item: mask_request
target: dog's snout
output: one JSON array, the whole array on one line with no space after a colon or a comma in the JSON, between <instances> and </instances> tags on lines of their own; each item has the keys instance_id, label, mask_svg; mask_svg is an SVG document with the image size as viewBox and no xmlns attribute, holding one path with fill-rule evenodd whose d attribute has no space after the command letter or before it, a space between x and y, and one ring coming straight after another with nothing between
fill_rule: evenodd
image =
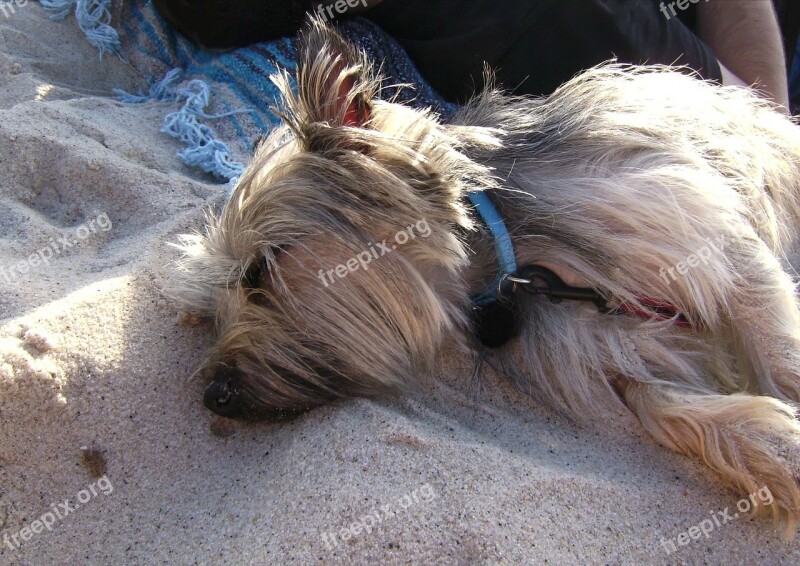
<instances>
[{"instance_id":1,"label":"dog's snout","mask_svg":"<svg viewBox=\"0 0 800 566\"><path fill-rule=\"evenodd\" d=\"M288 420L297 417L312 408L308 405L293 407L278 407L268 406L257 401L246 389L243 385L245 374L234 365L221 363L214 369L214 377L207 387L204 394L204 405L211 411L221 416L229 418L257 421L265 420L276 421Z\"/></svg>"},{"instance_id":2,"label":"dog's snout","mask_svg":"<svg viewBox=\"0 0 800 566\"><path fill-rule=\"evenodd\" d=\"M239 373L236 368L221 364L217 368L213 379L206 389L204 395L204 405L213 412L222 416L230 418L237 418L243 415L239 384Z\"/></svg>"}]
</instances>

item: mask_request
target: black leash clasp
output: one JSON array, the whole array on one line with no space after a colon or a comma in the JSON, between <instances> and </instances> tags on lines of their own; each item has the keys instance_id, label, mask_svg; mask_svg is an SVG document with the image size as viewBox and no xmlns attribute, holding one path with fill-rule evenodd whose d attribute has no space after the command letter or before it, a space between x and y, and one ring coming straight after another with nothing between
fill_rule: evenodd
<instances>
[{"instance_id":1,"label":"black leash clasp","mask_svg":"<svg viewBox=\"0 0 800 566\"><path fill-rule=\"evenodd\" d=\"M629 303L623 302L613 307L608 306L609 301L593 288L571 286L566 283L553 271L540 265L528 265L512 274L506 274L499 280L493 301L476 307L475 311L478 337L484 345L493 348L500 347L510 340L518 331L518 324L514 309L514 297L518 286L528 294L546 297L553 303L559 303L565 300L581 301L593 303L601 314L629 314L645 319L671 321L679 327L691 330L692 326L686 316L675 307L667 302L639 295L636 296L638 303Z\"/></svg>"},{"instance_id":2,"label":"black leash clasp","mask_svg":"<svg viewBox=\"0 0 800 566\"><path fill-rule=\"evenodd\" d=\"M507 343L518 332L518 322L515 315L514 302L515 293L518 286L531 295L539 295L547 297L554 303L559 303L563 300L574 300L594 303L602 314L612 311L607 307L607 301L594 289L567 285L556 273L549 269L538 265L529 265L513 274L507 274L499 280L493 300L476 306L474 315L478 339L488 348L498 348Z\"/></svg>"},{"instance_id":3,"label":"black leash clasp","mask_svg":"<svg viewBox=\"0 0 800 566\"><path fill-rule=\"evenodd\" d=\"M607 305L608 301L593 288L569 286L556 273L549 269L538 265L530 265L524 267L515 274L506 276L507 280L520 287L526 292L532 295L541 295L549 298L552 303L559 303L563 300L574 300L594 303L602 314L610 311Z\"/></svg>"}]
</instances>

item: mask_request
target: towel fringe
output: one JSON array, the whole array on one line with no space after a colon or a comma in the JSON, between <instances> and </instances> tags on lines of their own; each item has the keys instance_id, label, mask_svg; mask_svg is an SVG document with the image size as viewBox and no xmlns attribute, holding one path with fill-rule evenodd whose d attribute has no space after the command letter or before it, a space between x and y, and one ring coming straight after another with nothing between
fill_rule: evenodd
<instances>
[{"instance_id":1,"label":"towel fringe","mask_svg":"<svg viewBox=\"0 0 800 566\"><path fill-rule=\"evenodd\" d=\"M244 169L244 165L234 160L226 144L220 141L211 127L202 123L198 119L215 119L252 111L247 109L217 114L207 114L205 110L210 100L210 87L206 82L198 79L191 80L183 87L178 86L183 80L183 71L177 68L167 72L163 79L151 85L147 94L131 94L119 89L113 89L118 101L133 104L152 101L165 102L183 102L182 109L166 116L161 131L179 140L189 147L178 152L178 156L186 165L199 167L204 171L230 182L240 176Z\"/></svg>"},{"instance_id":2,"label":"towel fringe","mask_svg":"<svg viewBox=\"0 0 800 566\"><path fill-rule=\"evenodd\" d=\"M58 20L64 19L74 10L79 27L85 34L90 44L99 50L100 60L105 52L110 52L122 57L121 45L118 33L111 25L111 15L110 8L111 0L39 0L42 7L50 13L51 19Z\"/></svg>"}]
</instances>

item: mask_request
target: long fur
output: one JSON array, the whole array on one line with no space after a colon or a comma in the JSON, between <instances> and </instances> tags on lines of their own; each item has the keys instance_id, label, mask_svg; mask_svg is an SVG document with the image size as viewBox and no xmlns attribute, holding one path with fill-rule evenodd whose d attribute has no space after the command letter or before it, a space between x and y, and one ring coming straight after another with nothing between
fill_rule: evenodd
<instances>
[{"instance_id":1,"label":"long fur","mask_svg":"<svg viewBox=\"0 0 800 566\"><path fill-rule=\"evenodd\" d=\"M700 459L743 495L767 485L776 499L771 509L792 534L800 512L796 465L800 430L795 407L800 398L800 313L785 251L795 240L800 212L800 129L746 90L717 87L662 67L599 66L578 76L544 99L519 98L488 88L445 125L432 113L372 99L381 87L366 58L320 22L311 22L305 33L296 95L285 77L276 79L283 90L285 126L260 146L220 217L210 217L205 234L185 236L172 292L190 309L217 317L219 340L208 365L253 409L302 409L337 399L400 390L432 366L446 336L455 334L464 349L473 348L469 297L493 281L497 268L491 239L466 203L467 191L488 190L508 225L520 264L546 264L596 289L612 302L637 304L642 295L675 305L691 324L691 330L663 321L600 313L592 305L551 302L520 294L516 306L522 326L516 339L487 358L527 393L575 420L602 411L608 399L621 399L660 444ZM328 286L317 276L422 219L432 228L429 237L417 238ZM663 274L705 248L713 252L674 279Z\"/></svg>"}]
</instances>

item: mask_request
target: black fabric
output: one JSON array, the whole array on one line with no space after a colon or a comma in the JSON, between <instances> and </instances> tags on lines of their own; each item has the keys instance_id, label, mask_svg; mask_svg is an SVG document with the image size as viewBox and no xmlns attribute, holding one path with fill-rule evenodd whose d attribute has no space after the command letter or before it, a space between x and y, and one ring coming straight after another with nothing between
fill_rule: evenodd
<instances>
[{"instance_id":1,"label":"black fabric","mask_svg":"<svg viewBox=\"0 0 800 566\"><path fill-rule=\"evenodd\" d=\"M484 62L495 69L499 84L517 94L546 95L577 73L613 57L625 63L655 63L684 65L697 72L704 78L721 82L720 68L712 52L691 30L695 5L674 15L665 6L666 16L658 0L456 0L385 0L364 14L398 40L409 53L424 76L440 94L450 101L462 102L482 86Z\"/></svg>"},{"instance_id":2,"label":"black fabric","mask_svg":"<svg viewBox=\"0 0 800 566\"><path fill-rule=\"evenodd\" d=\"M780 25L786 58L787 70L791 70L797 50L798 40L798 36L800 36L800 1L796 0L773 0Z\"/></svg>"},{"instance_id":3,"label":"black fabric","mask_svg":"<svg viewBox=\"0 0 800 566\"><path fill-rule=\"evenodd\" d=\"M198 45L214 49L226 49L244 46L281 37L294 35L301 26L307 12L312 6L312 0L153 0L153 3L160 14L181 33Z\"/></svg>"},{"instance_id":4,"label":"black fabric","mask_svg":"<svg viewBox=\"0 0 800 566\"><path fill-rule=\"evenodd\" d=\"M483 85L484 63L494 69L501 85L520 94L547 94L579 72L615 56L622 62L680 64L695 70L704 78L721 81L719 65L708 47L692 32L697 5L672 13L668 7L674 1L646 0L385 0L363 14L395 38L407 51L428 81L448 100L461 103ZM160 13L180 31L201 45L214 48L231 48L294 34L302 22L305 10L314 11L319 4L329 5L333 0L153 0ZM798 0L776 0L779 4Z\"/></svg>"}]
</instances>

